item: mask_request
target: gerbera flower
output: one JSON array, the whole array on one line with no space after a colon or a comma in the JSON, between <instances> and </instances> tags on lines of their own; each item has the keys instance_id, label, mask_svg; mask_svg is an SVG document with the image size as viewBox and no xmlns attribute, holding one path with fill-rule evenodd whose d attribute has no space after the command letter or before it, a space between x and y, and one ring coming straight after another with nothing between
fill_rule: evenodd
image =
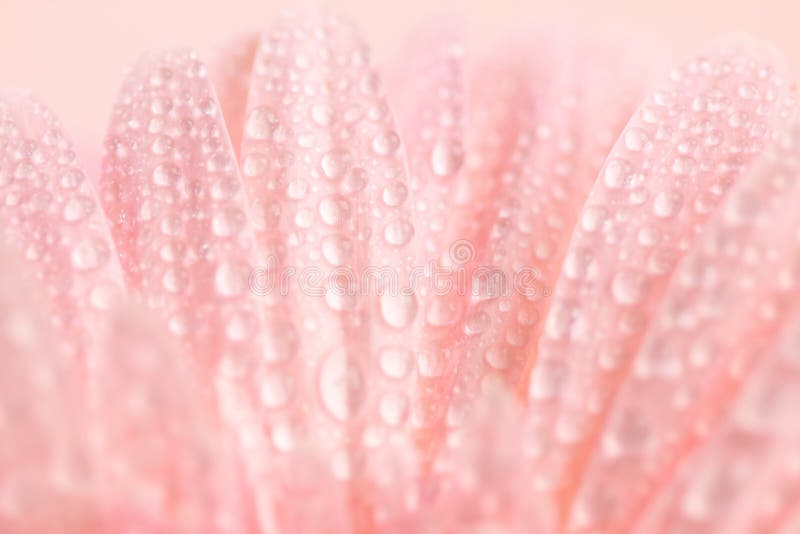
<instances>
[{"instance_id":1,"label":"gerbera flower","mask_svg":"<svg viewBox=\"0 0 800 534\"><path fill-rule=\"evenodd\" d=\"M629 44L561 29L510 39L485 57L466 53L457 29L437 23L419 31L395 61L377 70L356 28L336 16L315 13L283 16L265 33L236 40L208 65L191 50L147 53L127 76L112 113L100 176L87 176L53 113L28 94L5 92L0 100L0 385L0 526L4 532L294 533L299 532L768 532L798 528L800 426L792 412L800 397L798 286L798 133L791 80L776 53L738 38L713 47L670 70Z\"/></svg>"}]
</instances>

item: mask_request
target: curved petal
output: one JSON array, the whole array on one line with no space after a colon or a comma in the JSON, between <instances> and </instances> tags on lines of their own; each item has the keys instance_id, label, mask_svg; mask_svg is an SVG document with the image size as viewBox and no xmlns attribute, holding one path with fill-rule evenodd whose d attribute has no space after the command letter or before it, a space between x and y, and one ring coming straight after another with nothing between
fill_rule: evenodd
<instances>
[{"instance_id":1,"label":"curved petal","mask_svg":"<svg viewBox=\"0 0 800 534\"><path fill-rule=\"evenodd\" d=\"M191 51L168 51L146 54L124 83L112 116L100 186L102 198L127 282L133 294L156 312L172 334L180 340L182 349L204 370L207 387L216 382L224 412L238 428L252 477L270 457L261 429L263 419L276 407L275 398L287 401L291 385L281 370L271 366L260 310L252 292L254 239L245 213L241 181L221 113L203 63ZM259 509L266 528L274 521L267 496L259 500ZM258 492L269 494L270 485L257 484Z\"/></svg>"},{"instance_id":2,"label":"curved petal","mask_svg":"<svg viewBox=\"0 0 800 534\"><path fill-rule=\"evenodd\" d=\"M461 323L455 346L459 362L448 424L456 427L468 412L470 404L485 390L497 382L513 389L522 389L536 356L535 346L550 303L550 292L559 273L569 236L599 169L602 155L607 153L643 92L648 77L635 58L629 57L609 45L602 46L584 36L559 35L541 37L526 46L516 44L515 49L527 51L525 64L519 67L528 107L520 108L520 131L512 153L504 168L501 190L493 202L497 216L493 222L484 248L478 255L480 265L473 274L469 293L470 301Z\"/></svg>"},{"instance_id":3,"label":"curved petal","mask_svg":"<svg viewBox=\"0 0 800 534\"><path fill-rule=\"evenodd\" d=\"M248 94L254 59L260 36L256 34L246 34L226 42L219 47L209 61L209 75L212 81L225 121L232 145L238 157L240 151Z\"/></svg>"},{"instance_id":4,"label":"curved petal","mask_svg":"<svg viewBox=\"0 0 800 534\"><path fill-rule=\"evenodd\" d=\"M29 95L18 93L1 93L0 98L0 223L2 227L2 241L29 263L24 273L40 289L32 294L45 300L53 322L62 335L67 348L79 360L85 359L96 325L104 313L119 296L122 285L122 277L113 253L109 232L89 181L77 161L74 150L53 113Z\"/></svg>"},{"instance_id":5,"label":"curved petal","mask_svg":"<svg viewBox=\"0 0 800 534\"><path fill-rule=\"evenodd\" d=\"M381 372L380 355L407 343L409 328L417 313L417 302L410 285L414 231L405 192L408 188L399 136L362 40L351 24L329 14L286 15L262 38L255 61L244 127L241 161L264 277L263 300L268 330L288 351L277 356L296 359L298 385L292 406L301 408L293 434L298 443L313 443L325 472L336 478L340 487L327 499L347 498L357 529L394 515L398 511L380 509L382 491L396 491L397 484L388 481L381 487L373 472L382 470L375 460L391 435L403 440L397 429L407 416L408 400L399 382Z\"/></svg>"},{"instance_id":6,"label":"curved petal","mask_svg":"<svg viewBox=\"0 0 800 534\"><path fill-rule=\"evenodd\" d=\"M672 71L669 81L651 95L634 116L611 153L592 190L581 218L603 211L609 213L602 225L576 226L539 345L539 359L530 386L532 437L531 449L538 465L538 487L559 492L565 508L613 397L678 260L728 188L762 150L785 109L787 89L780 70L767 53L734 44L693 59Z\"/></svg>"},{"instance_id":7,"label":"curved petal","mask_svg":"<svg viewBox=\"0 0 800 534\"><path fill-rule=\"evenodd\" d=\"M576 527L594 523L620 525L640 513L651 492L667 482L671 469L712 430L743 379L758 381L748 377L749 370L777 333L784 315L791 310L797 295L796 279L800 260L800 246L796 230L800 217L794 208L800 195L800 176L797 165L800 131L795 128L781 135L773 147L740 179L679 265L632 365L631 374L616 398L601 436L599 450L593 454L574 507L572 520ZM602 493L604 502L598 506L597 497Z\"/></svg>"}]
</instances>

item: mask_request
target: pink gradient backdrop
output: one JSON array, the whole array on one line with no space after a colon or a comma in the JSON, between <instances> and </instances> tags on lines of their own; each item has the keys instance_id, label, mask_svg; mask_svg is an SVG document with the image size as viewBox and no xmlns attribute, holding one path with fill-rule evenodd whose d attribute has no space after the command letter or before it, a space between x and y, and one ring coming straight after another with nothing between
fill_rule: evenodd
<instances>
[{"instance_id":1,"label":"pink gradient backdrop","mask_svg":"<svg viewBox=\"0 0 800 534\"><path fill-rule=\"evenodd\" d=\"M293 3L263 0L229 0L222 2L143 0L124 2L101 0L0 0L0 86L28 87L54 108L80 146L99 148L106 121L125 68L131 65L142 51L152 47L176 45L191 46L206 55L213 46L233 34L269 24L277 12ZM396 3L370 0L338 0L324 4L348 15L360 25L379 59L389 54L416 23L433 14L458 13L471 25L473 37L479 41L489 41L505 28L555 13L585 24L597 25L624 34L635 30L632 47L643 34L666 43L671 54L684 54L723 33L744 32L774 44L786 54L795 73L800 73L800 36L795 25L800 11L790 0L766 0L733 2L686 0L656 1L622 0L559 2L555 0L510 0L456 1L404 0Z\"/></svg>"}]
</instances>

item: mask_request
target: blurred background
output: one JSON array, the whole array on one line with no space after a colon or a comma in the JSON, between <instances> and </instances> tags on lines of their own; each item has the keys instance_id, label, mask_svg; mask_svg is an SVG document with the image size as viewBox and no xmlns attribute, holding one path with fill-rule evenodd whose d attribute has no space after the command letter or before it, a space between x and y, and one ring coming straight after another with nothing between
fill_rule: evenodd
<instances>
[{"instance_id":1,"label":"blurred background","mask_svg":"<svg viewBox=\"0 0 800 534\"><path fill-rule=\"evenodd\" d=\"M53 108L82 149L100 150L103 134L115 95L125 71L145 49L175 45L192 46L207 58L209 50L232 35L268 25L280 10L297 3L277 0L137 0L133 1L99 0L0 0L0 87L23 87L31 89ZM636 46L642 36L665 43L669 56L684 56L711 39L729 33L747 33L773 44L786 55L795 74L800 74L800 32L796 29L800 6L792 0L737 0L732 1L666 0L579 0L568 2L553 0L460 0L456 1L406 0L391 2L372 0L335 0L323 4L348 15L359 25L371 44L378 62L394 51L415 25L430 16L457 12L470 26L471 36L478 46L487 43L504 31L528 21L551 17L574 19L578 25L612 31L623 37L631 33L631 46Z\"/></svg>"}]
</instances>

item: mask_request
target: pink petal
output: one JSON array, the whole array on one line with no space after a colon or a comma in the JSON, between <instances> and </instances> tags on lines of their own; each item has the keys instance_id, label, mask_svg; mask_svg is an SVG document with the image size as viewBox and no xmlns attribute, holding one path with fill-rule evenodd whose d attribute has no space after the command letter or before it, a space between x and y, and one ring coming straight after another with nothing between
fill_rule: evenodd
<instances>
[{"instance_id":1,"label":"pink petal","mask_svg":"<svg viewBox=\"0 0 800 534\"><path fill-rule=\"evenodd\" d=\"M343 498L351 508L353 524L359 529L396 514L397 510L378 510L383 488L396 493L397 483L377 481L370 473L381 468L370 454L393 436L403 439L397 430L408 415L408 400L400 382L382 372L380 358L396 358L396 350L408 342L408 330L417 313L416 296L408 292L414 231L406 198L407 184L400 141L364 44L351 24L326 14L286 15L262 39L255 60L241 150L242 166L266 287L261 287L268 331L282 351L274 356L296 379L291 408L297 416L273 429L273 434L286 435L285 424L292 423L291 441L276 448L279 456L298 446L312 444L326 475L337 478L339 486L324 497L333 503ZM285 287L278 287L281 273L289 275Z\"/></svg>"},{"instance_id":2,"label":"pink petal","mask_svg":"<svg viewBox=\"0 0 800 534\"><path fill-rule=\"evenodd\" d=\"M436 470L446 474L429 503L432 512L426 525L429 532L454 534L468 532L538 533L543 534L555 532L553 509L544 501L530 502L531 465L523 456L523 451L518 445L522 439L519 421L523 413L515 399L499 390L490 393L477 402L469 422L449 436L448 446L437 459Z\"/></svg>"},{"instance_id":3,"label":"pink petal","mask_svg":"<svg viewBox=\"0 0 800 534\"><path fill-rule=\"evenodd\" d=\"M796 233L798 215L793 207L799 195L796 164L798 143L795 132L779 136L776 147L772 147L734 187L678 268L632 366L630 377L620 390L599 442L601 448L593 453L573 510L573 522L579 525L592 521L620 525L641 511L646 498L660 484L664 483L673 467L714 427L721 413L725 412L741 381L747 379L759 385L762 379L749 378L749 369L776 334L796 298L795 278L800 255ZM598 508L596 498L602 493L604 503ZM774 381L774 387L784 387L780 381ZM592 518L602 507L602 516Z\"/></svg>"},{"instance_id":4,"label":"pink petal","mask_svg":"<svg viewBox=\"0 0 800 534\"><path fill-rule=\"evenodd\" d=\"M511 156L504 166L502 187L492 204L496 215L480 255L482 273L473 273L470 301L461 324L456 346L459 362L448 424L457 426L469 411L469 405L492 384L503 384L513 389L522 388L535 359L535 345L550 304L550 291L560 270L568 239L602 161L643 91L642 84L626 77L632 72L645 81L647 69L638 68L636 60L607 45L605 49L586 38L553 35L538 38L527 47L514 47L527 51L516 70L519 74L523 97L518 100L519 130Z\"/></svg>"},{"instance_id":5,"label":"pink petal","mask_svg":"<svg viewBox=\"0 0 800 534\"><path fill-rule=\"evenodd\" d=\"M5 93L0 96L0 222L3 228L2 240L19 256L27 260L26 274L42 289L34 294L43 300L69 351L82 360L94 333L94 326L101 320L103 313L119 295L122 279L105 222L85 173L77 162L73 147L63 133L59 122L52 112L27 94Z\"/></svg>"},{"instance_id":6,"label":"pink petal","mask_svg":"<svg viewBox=\"0 0 800 534\"><path fill-rule=\"evenodd\" d=\"M243 35L224 43L216 52L209 62L209 75L212 81L225 120L225 124L234 149L239 156L251 74L253 62L259 41L259 35L255 34Z\"/></svg>"},{"instance_id":7,"label":"pink petal","mask_svg":"<svg viewBox=\"0 0 800 534\"><path fill-rule=\"evenodd\" d=\"M667 532L715 532L748 533L773 532L782 515L800 497L800 477L797 472L800 429L796 415L797 406L800 401L800 363L797 356L800 350L800 317L795 306L777 336L765 345L762 359L750 373L741 394L729 411L721 428L679 469L674 479L667 484L641 524L639 531L648 533Z\"/></svg>"},{"instance_id":8,"label":"pink petal","mask_svg":"<svg viewBox=\"0 0 800 534\"><path fill-rule=\"evenodd\" d=\"M144 57L124 84L112 117L101 183L102 198L129 288L166 324L170 332L180 340L182 349L205 369L207 385L216 380L223 410L241 432L242 445L257 450L245 455L252 477L258 464L268 461L261 429L264 393L259 388L262 383L277 385L278 391L288 395L288 386L279 370L268 367L263 341L265 334L259 308L251 293L254 239L245 214L241 181L221 113L203 63L190 51L152 53ZM259 501L261 517L267 524L274 521L263 496ZM259 484L256 489L269 495L269 485Z\"/></svg>"},{"instance_id":9,"label":"pink petal","mask_svg":"<svg viewBox=\"0 0 800 534\"><path fill-rule=\"evenodd\" d=\"M119 310L110 315L99 357L93 370L92 412L96 425L96 445L94 458L98 468L99 493L107 501L115 532L139 532L143 529L173 532L244 533L256 531L255 519L242 475L242 467L234 455L233 442L217 417L213 399L199 384L189 361L179 357L174 340L141 310Z\"/></svg>"},{"instance_id":10,"label":"pink petal","mask_svg":"<svg viewBox=\"0 0 800 534\"><path fill-rule=\"evenodd\" d=\"M86 464L88 453L80 435L85 432L85 422L81 418L78 378L72 355L59 350L67 345L60 343L44 309L38 307L30 296L34 289L25 282L22 269L11 253L4 249L0 253L0 530L9 533L81 533L93 528L96 518L89 505L90 475Z\"/></svg>"},{"instance_id":11,"label":"pink petal","mask_svg":"<svg viewBox=\"0 0 800 534\"><path fill-rule=\"evenodd\" d=\"M772 60L763 53L733 45L707 56L700 56L675 69L663 87L652 94L634 116L603 167L579 220L595 219L598 224L576 225L539 346L539 360L533 373L530 393L534 432L533 448L539 468L538 487L559 492L566 507L583 463L596 442L598 429L639 342L675 266L719 199L764 146L784 108L786 87Z\"/></svg>"}]
</instances>

